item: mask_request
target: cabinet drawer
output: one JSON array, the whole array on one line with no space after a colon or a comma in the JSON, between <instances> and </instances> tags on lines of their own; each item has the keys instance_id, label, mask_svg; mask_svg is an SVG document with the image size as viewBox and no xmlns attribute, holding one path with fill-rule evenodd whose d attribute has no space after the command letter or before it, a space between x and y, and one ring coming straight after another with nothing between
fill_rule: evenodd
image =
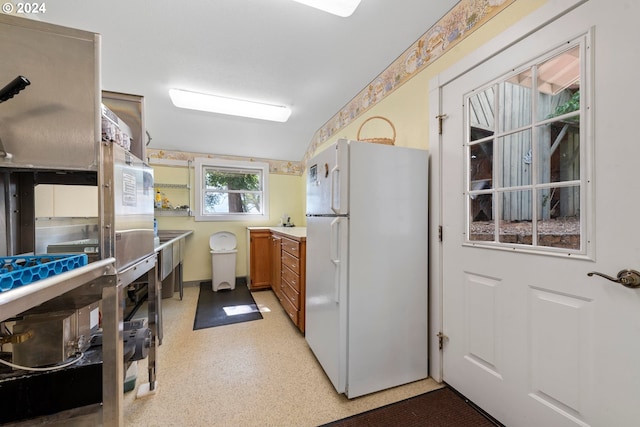
<instances>
[{"instance_id":1,"label":"cabinet drawer","mask_svg":"<svg viewBox=\"0 0 640 427\"><path fill-rule=\"evenodd\" d=\"M300 296L299 292L294 289L288 284L285 282L283 282L283 285L282 290L283 288L285 298L289 300L289 302L297 309L295 310L299 310L300 306Z\"/></svg>"},{"instance_id":2,"label":"cabinet drawer","mask_svg":"<svg viewBox=\"0 0 640 427\"><path fill-rule=\"evenodd\" d=\"M291 254L297 258L300 256L300 247L299 242L286 238L282 238L282 249L287 252Z\"/></svg>"},{"instance_id":3,"label":"cabinet drawer","mask_svg":"<svg viewBox=\"0 0 640 427\"><path fill-rule=\"evenodd\" d=\"M294 273L299 274L300 272L300 262L299 258L293 256L287 252L283 251L282 254L282 265L287 267L291 269Z\"/></svg>"},{"instance_id":4,"label":"cabinet drawer","mask_svg":"<svg viewBox=\"0 0 640 427\"><path fill-rule=\"evenodd\" d=\"M298 325L299 313L298 311L287 298L283 298L282 301L282 305L285 311L289 316L293 322L296 326Z\"/></svg>"},{"instance_id":5,"label":"cabinet drawer","mask_svg":"<svg viewBox=\"0 0 640 427\"><path fill-rule=\"evenodd\" d=\"M294 289L298 292L300 292L300 279L299 275L295 273L291 270L285 266L282 269L282 280L287 283Z\"/></svg>"}]
</instances>

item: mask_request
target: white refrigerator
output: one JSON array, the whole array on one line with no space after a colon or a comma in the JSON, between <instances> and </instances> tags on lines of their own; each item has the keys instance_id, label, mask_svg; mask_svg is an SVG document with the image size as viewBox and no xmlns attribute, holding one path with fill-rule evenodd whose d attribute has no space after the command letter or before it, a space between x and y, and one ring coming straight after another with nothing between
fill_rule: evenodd
<instances>
[{"instance_id":1,"label":"white refrigerator","mask_svg":"<svg viewBox=\"0 0 640 427\"><path fill-rule=\"evenodd\" d=\"M428 316L428 151L422 150L341 139L311 159L308 164L307 192L306 339L315 356L338 392L352 398L425 378L428 374L427 320Z\"/></svg>"}]
</instances>

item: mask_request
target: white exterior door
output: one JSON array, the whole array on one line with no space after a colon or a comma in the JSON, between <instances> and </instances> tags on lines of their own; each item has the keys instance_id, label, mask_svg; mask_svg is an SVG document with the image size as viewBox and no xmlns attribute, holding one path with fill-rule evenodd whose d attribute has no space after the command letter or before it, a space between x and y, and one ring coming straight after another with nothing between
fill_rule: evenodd
<instances>
[{"instance_id":1,"label":"white exterior door","mask_svg":"<svg viewBox=\"0 0 640 427\"><path fill-rule=\"evenodd\" d=\"M441 114L446 114L440 143L441 161L442 285L443 379L507 426L638 426L640 421L640 291L587 273L595 271L615 276L624 269L640 269L640 232L637 225L640 202L636 173L640 156L636 71L640 66L639 27L640 2L591 0L440 87ZM578 90L578 110L564 109ZM578 63L579 79L568 76Z\"/></svg>"}]
</instances>

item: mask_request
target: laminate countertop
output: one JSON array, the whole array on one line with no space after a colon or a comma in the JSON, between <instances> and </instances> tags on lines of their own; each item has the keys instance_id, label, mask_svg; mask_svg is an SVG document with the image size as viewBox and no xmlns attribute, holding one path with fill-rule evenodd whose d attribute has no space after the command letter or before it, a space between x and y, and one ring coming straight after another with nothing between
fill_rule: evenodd
<instances>
[{"instance_id":1,"label":"laminate countertop","mask_svg":"<svg viewBox=\"0 0 640 427\"><path fill-rule=\"evenodd\" d=\"M288 236L297 240L306 240L306 227L285 227L279 226L281 227L246 227L250 230L269 230L284 235Z\"/></svg>"}]
</instances>

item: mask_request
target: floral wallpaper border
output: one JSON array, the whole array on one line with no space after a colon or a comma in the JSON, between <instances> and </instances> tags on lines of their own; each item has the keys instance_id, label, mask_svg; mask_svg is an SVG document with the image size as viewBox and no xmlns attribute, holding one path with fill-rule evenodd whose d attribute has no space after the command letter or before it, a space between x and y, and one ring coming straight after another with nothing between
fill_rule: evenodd
<instances>
[{"instance_id":1,"label":"floral wallpaper border","mask_svg":"<svg viewBox=\"0 0 640 427\"><path fill-rule=\"evenodd\" d=\"M216 155L212 154L199 153L175 151L147 148L147 156L149 160L155 159L185 161L193 161L196 157L205 158L248 161L264 162L269 164L270 173L289 175L302 175L303 169L303 163L283 160L279 160L256 158L250 158L235 156Z\"/></svg>"},{"instance_id":2,"label":"floral wallpaper border","mask_svg":"<svg viewBox=\"0 0 640 427\"><path fill-rule=\"evenodd\" d=\"M445 16L432 27L417 41L402 54L386 69L343 108L315 133L303 159L304 164L309 159L320 145L414 76L474 31L516 0L462 0L451 9Z\"/></svg>"},{"instance_id":3,"label":"floral wallpaper border","mask_svg":"<svg viewBox=\"0 0 640 427\"><path fill-rule=\"evenodd\" d=\"M360 116L445 53L466 37L516 0L461 0L449 12L425 33L422 37L406 50L386 69L354 98L319 129L315 133L302 161L298 162L230 156L151 149L146 150L150 159L163 159L187 161L199 157L239 160L261 161L269 164L271 174L302 175L307 161L321 144Z\"/></svg>"}]
</instances>

